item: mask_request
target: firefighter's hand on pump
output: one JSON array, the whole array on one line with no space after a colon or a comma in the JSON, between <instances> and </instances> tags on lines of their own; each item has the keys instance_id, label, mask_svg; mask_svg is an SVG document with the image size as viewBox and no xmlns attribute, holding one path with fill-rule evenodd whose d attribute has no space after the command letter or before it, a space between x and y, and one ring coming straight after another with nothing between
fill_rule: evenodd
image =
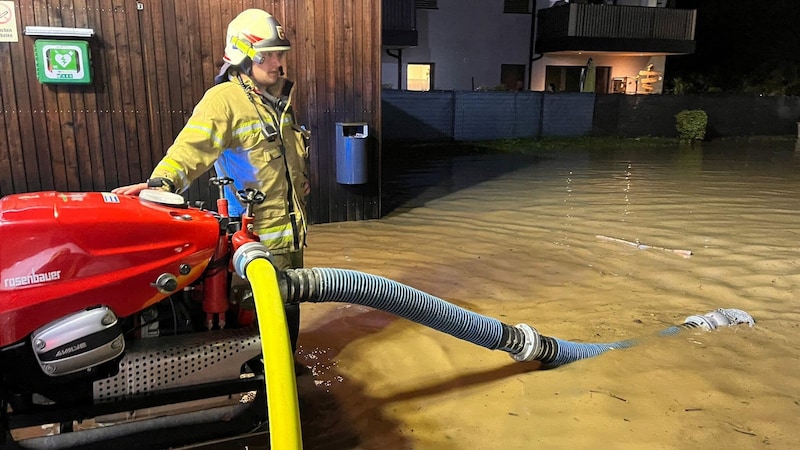
<instances>
[{"instance_id":1,"label":"firefighter's hand on pump","mask_svg":"<svg viewBox=\"0 0 800 450\"><path fill-rule=\"evenodd\" d=\"M145 181L141 183L133 184L131 185L114 188L111 192L118 195L138 195L143 190L148 188L148 185Z\"/></svg>"},{"instance_id":2,"label":"firefighter's hand on pump","mask_svg":"<svg viewBox=\"0 0 800 450\"><path fill-rule=\"evenodd\" d=\"M120 195L139 195L140 192L147 188L158 189L170 192L175 192L175 186L173 182L166 178L160 178L152 178L144 182L126 186L118 187L112 190L112 193Z\"/></svg>"}]
</instances>

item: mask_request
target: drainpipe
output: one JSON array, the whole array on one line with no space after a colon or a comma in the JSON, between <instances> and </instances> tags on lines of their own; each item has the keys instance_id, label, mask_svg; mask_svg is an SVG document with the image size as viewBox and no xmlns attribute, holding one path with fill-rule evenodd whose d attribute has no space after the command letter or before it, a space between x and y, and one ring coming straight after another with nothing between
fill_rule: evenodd
<instances>
[{"instance_id":1,"label":"drainpipe","mask_svg":"<svg viewBox=\"0 0 800 450\"><path fill-rule=\"evenodd\" d=\"M543 55L534 56L535 54L536 28L537 22L538 2L534 1L532 4L533 10L531 14L530 33L529 58L528 71L528 90L532 89L531 83L532 83L533 62L537 61L543 57Z\"/></svg>"},{"instance_id":2,"label":"drainpipe","mask_svg":"<svg viewBox=\"0 0 800 450\"><path fill-rule=\"evenodd\" d=\"M393 54L390 49L386 49L386 54L393 58L397 59L397 79L398 83L397 90L402 90L402 48L398 48L396 54Z\"/></svg>"}]
</instances>

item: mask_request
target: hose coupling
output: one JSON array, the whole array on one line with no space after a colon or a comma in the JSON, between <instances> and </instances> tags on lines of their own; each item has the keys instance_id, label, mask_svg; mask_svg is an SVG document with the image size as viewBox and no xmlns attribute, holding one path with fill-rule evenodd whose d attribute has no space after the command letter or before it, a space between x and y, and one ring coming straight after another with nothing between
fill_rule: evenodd
<instances>
[{"instance_id":1,"label":"hose coupling","mask_svg":"<svg viewBox=\"0 0 800 450\"><path fill-rule=\"evenodd\" d=\"M520 362L525 362L537 360L541 355L541 342L540 335L537 330L526 324L522 323L514 326L523 333L525 340L521 350L517 353L511 355L512 358Z\"/></svg>"},{"instance_id":2,"label":"hose coupling","mask_svg":"<svg viewBox=\"0 0 800 450\"><path fill-rule=\"evenodd\" d=\"M272 255L264 244L260 242L250 242L242 245L236 250L233 256L232 263L237 274L246 280L246 268L249 263L258 258L264 258L268 260L272 263Z\"/></svg>"},{"instance_id":3,"label":"hose coupling","mask_svg":"<svg viewBox=\"0 0 800 450\"><path fill-rule=\"evenodd\" d=\"M707 330L712 330L722 326L731 326L746 323L752 327L754 323L754 319L747 312L737 309L723 309L721 308L701 316L697 315L690 316L686 318L684 323L701 327Z\"/></svg>"},{"instance_id":4,"label":"hose coupling","mask_svg":"<svg viewBox=\"0 0 800 450\"><path fill-rule=\"evenodd\" d=\"M318 276L317 269L311 269L302 268L298 269L288 269L283 272L285 282L286 296L285 296L287 303L291 303L314 302L318 300L321 282Z\"/></svg>"}]
</instances>

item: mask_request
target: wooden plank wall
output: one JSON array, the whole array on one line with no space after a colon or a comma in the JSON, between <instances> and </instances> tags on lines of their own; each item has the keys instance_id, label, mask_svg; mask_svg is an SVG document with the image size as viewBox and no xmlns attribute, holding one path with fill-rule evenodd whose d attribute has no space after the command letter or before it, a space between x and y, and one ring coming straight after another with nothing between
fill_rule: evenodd
<instances>
[{"instance_id":1,"label":"wooden plank wall","mask_svg":"<svg viewBox=\"0 0 800 450\"><path fill-rule=\"evenodd\" d=\"M98 191L144 180L180 130L220 67L227 23L245 8L260 8L269 11L281 22L293 47L287 58L287 76L297 83L295 106L300 121L312 130L312 195L309 206L312 222L318 223L379 218L380 214L380 2L366 0L21 0L15 2L19 42L0 43L0 115L0 195L45 190L74 191ZM36 78L33 50L34 37L23 35L25 25L91 28L96 32L90 41L93 83L89 85L41 85ZM336 122L366 122L370 125L369 183L361 185L343 185L336 183ZM213 201L205 176L187 192L187 199Z\"/></svg>"}]
</instances>

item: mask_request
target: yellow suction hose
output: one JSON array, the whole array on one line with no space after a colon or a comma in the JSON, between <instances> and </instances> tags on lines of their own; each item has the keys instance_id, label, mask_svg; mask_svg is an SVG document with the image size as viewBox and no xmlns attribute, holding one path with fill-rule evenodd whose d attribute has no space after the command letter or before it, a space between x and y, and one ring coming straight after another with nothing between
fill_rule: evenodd
<instances>
[{"instance_id":1,"label":"yellow suction hose","mask_svg":"<svg viewBox=\"0 0 800 450\"><path fill-rule=\"evenodd\" d=\"M257 256L246 263L245 272L253 291L262 347L266 384L270 442L270 448L274 450L293 449L302 449L302 437L294 363L285 311L279 288L275 269L266 258Z\"/></svg>"}]
</instances>

